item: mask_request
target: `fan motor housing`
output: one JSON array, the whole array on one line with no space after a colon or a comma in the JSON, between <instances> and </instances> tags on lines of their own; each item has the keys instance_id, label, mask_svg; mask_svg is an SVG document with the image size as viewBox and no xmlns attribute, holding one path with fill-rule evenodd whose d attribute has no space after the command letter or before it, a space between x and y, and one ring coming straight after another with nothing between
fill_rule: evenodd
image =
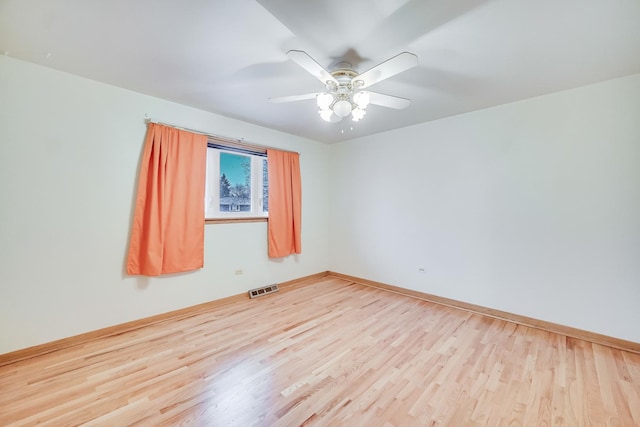
<instances>
[{"instance_id":1,"label":"fan motor housing","mask_svg":"<svg viewBox=\"0 0 640 427\"><path fill-rule=\"evenodd\" d=\"M358 86L353 83L356 83L352 80L360 74L355 71L348 68L337 68L329 73L338 81L339 85L336 87L328 87L328 89L332 89L338 94L349 94L353 89Z\"/></svg>"}]
</instances>

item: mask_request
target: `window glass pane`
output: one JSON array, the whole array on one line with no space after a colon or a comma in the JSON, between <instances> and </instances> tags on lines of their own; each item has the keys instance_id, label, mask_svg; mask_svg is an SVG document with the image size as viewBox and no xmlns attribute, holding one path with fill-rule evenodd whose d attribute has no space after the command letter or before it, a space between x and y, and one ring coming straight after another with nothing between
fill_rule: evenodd
<instances>
[{"instance_id":1,"label":"window glass pane","mask_svg":"<svg viewBox=\"0 0 640 427\"><path fill-rule=\"evenodd\" d=\"M263 159L262 164L262 175L263 179L262 184L262 212L268 212L268 164L266 159Z\"/></svg>"},{"instance_id":2,"label":"window glass pane","mask_svg":"<svg viewBox=\"0 0 640 427\"><path fill-rule=\"evenodd\" d=\"M220 152L220 201L219 208L221 212L251 212L251 158L243 155Z\"/></svg>"}]
</instances>

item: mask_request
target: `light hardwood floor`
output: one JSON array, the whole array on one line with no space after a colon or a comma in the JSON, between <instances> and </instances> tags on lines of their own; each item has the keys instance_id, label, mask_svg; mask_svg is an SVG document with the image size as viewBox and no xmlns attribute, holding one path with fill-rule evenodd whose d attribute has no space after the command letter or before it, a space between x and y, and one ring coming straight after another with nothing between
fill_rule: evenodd
<instances>
[{"instance_id":1,"label":"light hardwood floor","mask_svg":"<svg viewBox=\"0 0 640 427\"><path fill-rule=\"evenodd\" d=\"M287 426L309 425L328 426L557 426L640 426L640 355L510 323L329 277L261 298L235 302L206 313L162 323L0 367L0 426L55 425L110 425Z\"/></svg>"}]
</instances>

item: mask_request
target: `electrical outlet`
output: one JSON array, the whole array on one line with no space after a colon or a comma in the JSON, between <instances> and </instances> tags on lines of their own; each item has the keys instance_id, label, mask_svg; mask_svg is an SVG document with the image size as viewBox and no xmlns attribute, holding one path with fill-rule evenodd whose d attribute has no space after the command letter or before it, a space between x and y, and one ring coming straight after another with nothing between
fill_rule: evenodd
<instances>
[{"instance_id":1,"label":"electrical outlet","mask_svg":"<svg viewBox=\"0 0 640 427\"><path fill-rule=\"evenodd\" d=\"M243 270L242 269L239 269L235 270L234 274L237 275L241 275L243 274Z\"/></svg>"}]
</instances>

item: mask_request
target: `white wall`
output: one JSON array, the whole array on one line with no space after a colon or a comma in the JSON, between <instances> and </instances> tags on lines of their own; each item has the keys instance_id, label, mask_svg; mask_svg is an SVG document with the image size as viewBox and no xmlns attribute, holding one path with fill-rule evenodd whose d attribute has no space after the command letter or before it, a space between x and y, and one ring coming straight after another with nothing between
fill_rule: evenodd
<instances>
[{"instance_id":1,"label":"white wall","mask_svg":"<svg viewBox=\"0 0 640 427\"><path fill-rule=\"evenodd\" d=\"M330 270L634 341L640 341L640 74L436 121L331 146Z\"/></svg>"},{"instance_id":2,"label":"white wall","mask_svg":"<svg viewBox=\"0 0 640 427\"><path fill-rule=\"evenodd\" d=\"M251 288L328 270L327 179L328 149L325 145L12 59L0 56L0 354L89 331L244 292ZM124 269L138 168L146 131L145 114L155 119L226 136L300 152L303 187L303 254L278 261L268 260L266 253L266 223L206 225L205 268L196 272L152 279L124 276ZM235 269L244 269L244 275L234 276Z\"/></svg>"}]
</instances>

